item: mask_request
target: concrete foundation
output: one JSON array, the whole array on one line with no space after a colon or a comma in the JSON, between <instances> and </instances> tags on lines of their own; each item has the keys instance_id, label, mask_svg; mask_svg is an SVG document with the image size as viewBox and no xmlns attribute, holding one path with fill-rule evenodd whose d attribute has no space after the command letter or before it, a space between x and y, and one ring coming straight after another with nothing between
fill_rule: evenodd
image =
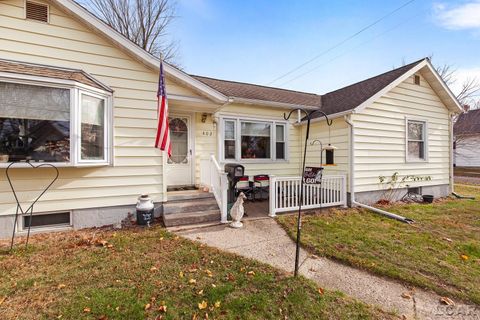
<instances>
[{"instance_id":1,"label":"concrete foundation","mask_svg":"<svg viewBox=\"0 0 480 320\"><path fill-rule=\"evenodd\" d=\"M373 205L383 197L384 191L380 190L373 190L375 191L357 192L355 194L355 201L369 205ZM450 192L450 186L448 184L444 185L426 186L421 187L421 194L426 195L432 195L436 198L449 196ZM396 194L394 201L400 200L407 192L407 188L400 188ZM351 201L350 193L347 194L348 204L351 207Z\"/></svg>"},{"instance_id":2,"label":"concrete foundation","mask_svg":"<svg viewBox=\"0 0 480 320\"><path fill-rule=\"evenodd\" d=\"M85 228L106 226L107 225L116 225L121 223L121 221L127 217L129 213L133 214L133 219L136 219L136 210L134 205L129 206L119 206L95 208L77 209L72 210L72 228L77 230ZM0 239L5 239L11 237L13 229L14 219L14 215L10 215L6 216L0 216ZM154 216L158 218L162 215L163 203L156 203L155 205ZM52 231L52 228L47 228L45 229L35 229L35 232ZM68 227L59 229L60 230L68 229ZM17 234L22 235L22 231Z\"/></svg>"}]
</instances>

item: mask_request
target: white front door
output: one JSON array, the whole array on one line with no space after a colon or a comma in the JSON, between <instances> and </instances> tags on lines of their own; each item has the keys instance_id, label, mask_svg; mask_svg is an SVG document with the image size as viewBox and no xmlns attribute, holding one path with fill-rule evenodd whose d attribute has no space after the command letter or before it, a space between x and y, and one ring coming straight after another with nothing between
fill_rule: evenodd
<instances>
[{"instance_id":1,"label":"white front door","mask_svg":"<svg viewBox=\"0 0 480 320\"><path fill-rule=\"evenodd\" d=\"M169 118L170 136L172 148L172 152L171 156L167 161L167 166L166 170L167 178L167 186L186 186L194 184L192 170L193 172L193 158L194 160L192 149L192 125L191 123L192 119L190 115L177 115L171 114Z\"/></svg>"}]
</instances>

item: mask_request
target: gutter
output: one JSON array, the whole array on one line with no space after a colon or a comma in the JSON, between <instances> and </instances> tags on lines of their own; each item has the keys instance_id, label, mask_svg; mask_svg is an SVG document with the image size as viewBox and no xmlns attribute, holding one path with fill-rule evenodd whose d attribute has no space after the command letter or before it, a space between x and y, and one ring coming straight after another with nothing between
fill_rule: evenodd
<instances>
[{"instance_id":1,"label":"gutter","mask_svg":"<svg viewBox=\"0 0 480 320\"><path fill-rule=\"evenodd\" d=\"M350 115L345 115L344 118L345 122L349 125L350 129L350 163L349 174L350 196L351 207L357 206L364 208L387 217L406 223L410 224L414 222L414 220L392 213L355 201L355 186L354 182L355 172L355 150L354 146L355 128Z\"/></svg>"}]
</instances>

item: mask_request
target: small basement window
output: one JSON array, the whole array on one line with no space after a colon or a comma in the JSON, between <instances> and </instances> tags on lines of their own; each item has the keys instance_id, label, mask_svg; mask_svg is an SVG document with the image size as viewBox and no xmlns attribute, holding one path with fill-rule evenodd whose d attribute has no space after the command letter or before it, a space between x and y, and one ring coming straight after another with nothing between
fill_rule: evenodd
<instances>
[{"instance_id":1,"label":"small basement window","mask_svg":"<svg viewBox=\"0 0 480 320\"><path fill-rule=\"evenodd\" d=\"M30 225L31 229L54 227L66 227L71 226L71 213L67 211L68 212L61 212L40 214L26 215L23 216L23 230L27 230Z\"/></svg>"},{"instance_id":2,"label":"small basement window","mask_svg":"<svg viewBox=\"0 0 480 320\"><path fill-rule=\"evenodd\" d=\"M49 19L49 9L48 5L31 1L26 1L25 4L25 15L26 19L31 20L48 23Z\"/></svg>"}]
</instances>

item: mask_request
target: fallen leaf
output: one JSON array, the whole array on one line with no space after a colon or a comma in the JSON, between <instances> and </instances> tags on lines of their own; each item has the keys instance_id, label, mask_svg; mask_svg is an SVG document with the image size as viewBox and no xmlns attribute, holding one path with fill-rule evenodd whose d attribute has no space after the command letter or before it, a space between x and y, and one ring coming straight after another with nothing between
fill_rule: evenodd
<instances>
[{"instance_id":1,"label":"fallen leaf","mask_svg":"<svg viewBox=\"0 0 480 320\"><path fill-rule=\"evenodd\" d=\"M202 303L198 303L198 308L201 310L206 309L208 305L209 304L205 301L200 302Z\"/></svg>"},{"instance_id":2,"label":"fallen leaf","mask_svg":"<svg viewBox=\"0 0 480 320\"><path fill-rule=\"evenodd\" d=\"M220 301L216 301L214 305L216 309L217 308L220 308L221 304L221 302Z\"/></svg>"},{"instance_id":3,"label":"fallen leaf","mask_svg":"<svg viewBox=\"0 0 480 320\"><path fill-rule=\"evenodd\" d=\"M401 297L405 299L411 299L412 297L410 293L409 292L405 292L401 294Z\"/></svg>"},{"instance_id":4,"label":"fallen leaf","mask_svg":"<svg viewBox=\"0 0 480 320\"><path fill-rule=\"evenodd\" d=\"M175 239L173 240L177 240L181 237L177 236L173 238Z\"/></svg>"},{"instance_id":5,"label":"fallen leaf","mask_svg":"<svg viewBox=\"0 0 480 320\"><path fill-rule=\"evenodd\" d=\"M440 302L446 305L450 305L453 306L455 305L454 301L447 297L441 297L440 300Z\"/></svg>"},{"instance_id":6,"label":"fallen leaf","mask_svg":"<svg viewBox=\"0 0 480 320\"><path fill-rule=\"evenodd\" d=\"M214 288L216 288L216 285L212 283L211 286Z\"/></svg>"},{"instance_id":7,"label":"fallen leaf","mask_svg":"<svg viewBox=\"0 0 480 320\"><path fill-rule=\"evenodd\" d=\"M184 277L184 274L181 270L179 273L179 277L182 278Z\"/></svg>"},{"instance_id":8,"label":"fallen leaf","mask_svg":"<svg viewBox=\"0 0 480 320\"><path fill-rule=\"evenodd\" d=\"M247 272L247 275L250 276L254 276L255 274L255 272L254 271L251 271Z\"/></svg>"},{"instance_id":9,"label":"fallen leaf","mask_svg":"<svg viewBox=\"0 0 480 320\"><path fill-rule=\"evenodd\" d=\"M97 319L100 320L108 320L108 317L106 315L102 315Z\"/></svg>"},{"instance_id":10,"label":"fallen leaf","mask_svg":"<svg viewBox=\"0 0 480 320\"><path fill-rule=\"evenodd\" d=\"M164 313L168 312L167 311L167 307L163 301L162 304L159 306L158 310Z\"/></svg>"},{"instance_id":11,"label":"fallen leaf","mask_svg":"<svg viewBox=\"0 0 480 320\"><path fill-rule=\"evenodd\" d=\"M151 308L151 304L149 303L147 303L144 308L144 310L149 310Z\"/></svg>"},{"instance_id":12,"label":"fallen leaf","mask_svg":"<svg viewBox=\"0 0 480 320\"><path fill-rule=\"evenodd\" d=\"M113 244L109 244L108 243L107 248L113 248Z\"/></svg>"},{"instance_id":13,"label":"fallen leaf","mask_svg":"<svg viewBox=\"0 0 480 320\"><path fill-rule=\"evenodd\" d=\"M318 287L318 292L320 295L324 295L324 289L320 287L319 289Z\"/></svg>"},{"instance_id":14,"label":"fallen leaf","mask_svg":"<svg viewBox=\"0 0 480 320\"><path fill-rule=\"evenodd\" d=\"M160 239L160 241L164 240L164 237L160 237L159 241Z\"/></svg>"},{"instance_id":15,"label":"fallen leaf","mask_svg":"<svg viewBox=\"0 0 480 320\"><path fill-rule=\"evenodd\" d=\"M64 284L59 284L57 287L57 289L62 289L66 287L66 285Z\"/></svg>"},{"instance_id":16,"label":"fallen leaf","mask_svg":"<svg viewBox=\"0 0 480 320\"><path fill-rule=\"evenodd\" d=\"M206 269L205 272L206 273L208 277L213 277L213 274L210 270Z\"/></svg>"},{"instance_id":17,"label":"fallen leaf","mask_svg":"<svg viewBox=\"0 0 480 320\"><path fill-rule=\"evenodd\" d=\"M150 269L151 272L157 271L159 269L157 268L154 266L153 265Z\"/></svg>"},{"instance_id":18,"label":"fallen leaf","mask_svg":"<svg viewBox=\"0 0 480 320\"><path fill-rule=\"evenodd\" d=\"M234 278L233 274L230 273L226 275L228 276L226 277L228 281L234 282L235 280L235 276Z\"/></svg>"},{"instance_id":19,"label":"fallen leaf","mask_svg":"<svg viewBox=\"0 0 480 320\"><path fill-rule=\"evenodd\" d=\"M0 304L1 306L6 299L6 296L2 297L0 299Z\"/></svg>"},{"instance_id":20,"label":"fallen leaf","mask_svg":"<svg viewBox=\"0 0 480 320\"><path fill-rule=\"evenodd\" d=\"M118 306L114 309L118 312L120 309L120 307Z\"/></svg>"},{"instance_id":21,"label":"fallen leaf","mask_svg":"<svg viewBox=\"0 0 480 320\"><path fill-rule=\"evenodd\" d=\"M196 284L196 280L194 279L189 279L188 283L189 281L189 284Z\"/></svg>"},{"instance_id":22,"label":"fallen leaf","mask_svg":"<svg viewBox=\"0 0 480 320\"><path fill-rule=\"evenodd\" d=\"M464 261L468 260L469 258L470 257L464 254L462 254L461 257Z\"/></svg>"},{"instance_id":23,"label":"fallen leaf","mask_svg":"<svg viewBox=\"0 0 480 320\"><path fill-rule=\"evenodd\" d=\"M442 239L448 242L452 242L452 239L445 237Z\"/></svg>"},{"instance_id":24,"label":"fallen leaf","mask_svg":"<svg viewBox=\"0 0 480 320\"><path fill-rule=\"evenodd\" d=\"M203 295L203 290L201 290L196 293L199 295Z\"/></svg>"},{"instance_id":25,"label":"fallen leaf","mask_svg":"<svg viewBox=\"0 0 480 320\"><path fill-rule=\"evenodd\" d=\"M197 272L198 269L196 268L192 268L188 270L189 273L193 273Z\"/></svg>"},{"instance_id":26,"label":"fallen leaf","mask_svg":"<svg viewBox=\"0 0 480 320\"><path fill-rule=\"evenodd\" d=\"M83 312L88 313L92 312L91 311L91 309L87 307L86 306L83 310Z\"/></svg>"}]
</instances>

